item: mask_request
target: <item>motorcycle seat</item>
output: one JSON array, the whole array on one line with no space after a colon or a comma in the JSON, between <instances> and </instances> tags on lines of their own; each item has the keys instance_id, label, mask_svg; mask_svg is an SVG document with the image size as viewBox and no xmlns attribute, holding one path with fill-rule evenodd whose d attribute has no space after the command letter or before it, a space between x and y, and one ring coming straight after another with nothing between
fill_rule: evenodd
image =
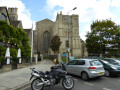
<instances>
[{"instance_id":1,"label":"motorcycle seat","mask_svg":"<svg viewBox=\"0 0 120 90\"><path fill-rule=\"evenodd\" d=\"M55 70L59 68L57 66L53 66L52 65L51 70Z\"/></svg>"}]
</instances>

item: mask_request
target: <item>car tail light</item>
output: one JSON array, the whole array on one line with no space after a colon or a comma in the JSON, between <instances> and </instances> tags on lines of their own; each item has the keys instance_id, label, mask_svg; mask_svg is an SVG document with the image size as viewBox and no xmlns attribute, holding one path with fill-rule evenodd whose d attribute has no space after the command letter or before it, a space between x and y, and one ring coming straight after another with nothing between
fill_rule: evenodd
<instances>
[{"instance_id":1,"label":"car tail light","mask_svg":"<svg viewBox=\"0 0 120 90\"><path fill-rule=\"evenodd\" d=\"M96 69L96 67L89 67L89 69Z\"/></svg>"}]
</instances>

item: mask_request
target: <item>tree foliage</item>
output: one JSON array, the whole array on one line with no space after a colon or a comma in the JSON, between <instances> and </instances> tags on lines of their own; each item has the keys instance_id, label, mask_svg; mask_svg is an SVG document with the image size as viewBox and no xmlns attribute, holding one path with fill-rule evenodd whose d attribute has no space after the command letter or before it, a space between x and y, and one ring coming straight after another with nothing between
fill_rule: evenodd
<instances>
[{"instance_id":1,"label":"tree foliage","mask_svg":"<svg viewBox=\"0 0 120 90\"><path fill-rule=\"evenodd\" d=\"M54 53L59 52L59 48L62 42L60 40L59 35L58 37L57 35L53 37L51 41L50 47L53 51Z\"/></svg>"},{"instance_id":2,"label":"tree foliage","mask_svg":"<svg viewBox=\"0 0 120 90\"><path fill-rule=\"evenodd\" d=\"M91 25L91 32L88 32L86 36L87 37L86 42L86 46L89 53L96 54L101 54L112 53L112 55L115 55L120 53L120 30L119 26L114 23L113 21L107 19L105 20L101 20L103 21L98 20L94 21Z\"/></svg>"},{"instance_id":3,"label":"tree foliage","mask_svg":"<svg viewBox=\"0 0 120 90\"><path fill-rule=\"evenodd\" d=\"M17 51L20 47L23 56L26 57L30 57L30 46L28 44L29 39L28 38L26 32L21 28L14 28L13 26L9 25L8 24L6 21L0 21L0 41L3 42L7 42L8 43L9 41L10 45L10 53L12 57L12 58L16 58L17 56ZM0 56L3 55L5 55L6 49L6 47L0 46ZM25 53L27 54L24 54Z\"/></svg>"}]
</instances>

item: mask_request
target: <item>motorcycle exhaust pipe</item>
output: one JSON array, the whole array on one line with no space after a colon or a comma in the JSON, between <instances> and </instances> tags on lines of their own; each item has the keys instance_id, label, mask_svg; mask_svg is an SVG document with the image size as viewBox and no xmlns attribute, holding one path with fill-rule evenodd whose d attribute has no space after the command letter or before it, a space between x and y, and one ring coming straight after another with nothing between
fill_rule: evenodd
<instances>
[{"instance_id":1,"label":"motorcycle exhaust pipe","mask_svg":"<svg viewBox=\"0 0 120 90\"><path fill-rule=\"evenodd\" d=\"M42 83L49 85L50 85L50 81L48 80L46 81L42 78L41 77Z\"/></svg>"}]
</instances>

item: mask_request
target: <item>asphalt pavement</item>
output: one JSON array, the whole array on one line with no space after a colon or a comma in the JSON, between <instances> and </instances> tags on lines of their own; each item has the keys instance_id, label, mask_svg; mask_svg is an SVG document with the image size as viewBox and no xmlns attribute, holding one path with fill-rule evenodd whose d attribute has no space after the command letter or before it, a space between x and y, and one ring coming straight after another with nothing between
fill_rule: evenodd
<instances>
[{"instance_id":1,"label":"asphalt pavement","mask_svg":"<svg viewBox=\"0 0 120 90\"><path fill-rule=\"evenodd\" d=\"M80 77L76 76L73 76L72 74L75 83L74 86L72 90L120 90L120 76L116 77L118 76L112 77L107 77L95 78L91 79L88 81L83 81ZM54 86L48 87L44 87L44 89L42 90L65 90L61 83L59 83L59 84ZM31 86L29 85L23 88L21 89L24 90L31 90Z\"/></svg>"},{"instance_id":2,"label":"asphalt pavement","mask_svg":"<svg viewBox=\"0 0 120 90\"><path fill-rule=\"evenodd\" d=\"M38 63L38 64L28 67L14 70L9 72L1 73L0 76L0 90L14 90L29 84L31 83L29 80L31 76L31 70L29 69L30 67L35 68L37 69L35 70L44 71L50 71L50 67L54 65L54 63L50 60L43 60L39 62Z\"/></svg>"}]
</instances>

